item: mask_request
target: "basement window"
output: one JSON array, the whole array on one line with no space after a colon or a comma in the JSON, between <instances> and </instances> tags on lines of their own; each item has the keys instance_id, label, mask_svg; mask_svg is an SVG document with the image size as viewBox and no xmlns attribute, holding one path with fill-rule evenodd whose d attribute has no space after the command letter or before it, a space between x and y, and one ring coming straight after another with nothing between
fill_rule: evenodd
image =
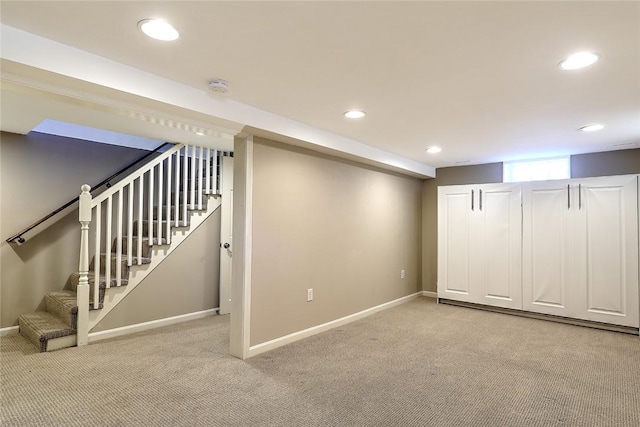
<instances>
[{"instance_id":1,"label":"basement window","mask_svg":"<svg viewBox=\"0 0 640 427\"><path fill-rule=\"evenodd\" d=\"M563 157L505 162L503 164L503 182L514 182L537 181L543 180L566 179L570 178L570 156Z\"/></svg>"}]
</instances>

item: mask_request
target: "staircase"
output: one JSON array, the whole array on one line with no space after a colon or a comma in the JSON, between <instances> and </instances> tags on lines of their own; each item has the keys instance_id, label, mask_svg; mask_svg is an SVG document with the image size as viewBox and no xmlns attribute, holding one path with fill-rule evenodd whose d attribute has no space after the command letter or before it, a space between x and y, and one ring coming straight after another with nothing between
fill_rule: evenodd
<instances>
[{"instance_id":1,"label":"staircase","mask_svg":"<svg viewBox=\"0 0 640 427\"><path fill-rule=\"evenodd\" d=\"M94 327L195 229L220 206L221 173L219 157L225 154L207 148L179 144L92 199L89 186L83 186L80 198L81 247L79 271L71 273L64 289L47 293L44 298L45 310L21 315L18 319L20 333L42 352L88 343L88 331Z\"/></svg>"}]
</instances>

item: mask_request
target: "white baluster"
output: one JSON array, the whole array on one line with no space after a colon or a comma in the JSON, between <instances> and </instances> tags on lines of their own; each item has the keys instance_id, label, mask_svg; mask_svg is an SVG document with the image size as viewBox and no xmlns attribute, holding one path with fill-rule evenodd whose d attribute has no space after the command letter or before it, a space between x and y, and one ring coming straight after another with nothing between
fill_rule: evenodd
<instances>
[{"instance_id":1,"label":"white baluster","mask_svg":"<svg viewBox=\"0 0 640 427\"><path fill-rule=\"evenodd\" d=\"M127 265L130 267L133 263L133 214L134 208L133 204L134 198L134 185L135 181L133 181L127 186L128 190L128 200L127 231Z\"/></svg>"},{"instance_id":2,"label":"white baluster","mask_svg":"<svg viewBox=\"0 0 640 427\"><path fill-rule=\"evenodd\" d=\"M204 186L203 185L203 147L201 146L199 150L198 167L198 183L197 187L198 193L198 210L202 210L202 202Z\"/></svg>"},{"instance_id":3,"label":"white baluster","mask_svg":"<svg viewBox=\"0 0 640 427\"><path fill-rule=\"evenodd\" d=\"M102 215L101 211L102 203L97 203L95 210L95 235L94 268L94 281L93 288L94 292L93 299L94 305L94 309L99 309L99 295L100 273L101 259L100 255L101 251L101 225Z\"/></svg>"},{"instance_id":4,"label":"white baluster","mask_svg":"<svg viewBox=\"0 0 640 427\"><path fill-rule=\"evenodd\" d=\"M162 236L162 223L163 215L162 211L163 197L164 169L163 171L164 160L158 164L158 186L157 211L157 222L156 226L157 230L157 242L159 246L161 244Z\"/></svg>"},{"instance_id":5,"label":"white baluster","mask_svg":"<svg viewBox=\"0 0 640 427\"><path fill-rule=\"evenodd\" d=\"M175 172L175 178L174 201L174 216L175 214L174 223L175 227L179 227L179 197L180 189L179 191L180 173L180 150L176 151Z\"/></svg>"},{"instance_id":6,"label":"white baluster","mask_svg":"<svg viewBox=\"0 0 640 427\"><path fill-rule=\"evenodd\" d=\"M210 157L210 148L206 148L205 163L205 174L206 190L206 194L209 195L211 194L211 184Z\"/></svg>"},{"instance_id":7,"label":"white baluster","mask_svg":"<svg viewBox=\"0 0 640 427\"><path fill-rule=\"evenodd\" d=\"M118 190L117 218L116 243L116 286L121 286L122 266L122 242L123 220L123 189Z\"/></svg>"},{"instance_id":8,"label":"white baluster","mask_svg":"<svg viewBox=\"0 0 640 427\"><path fill-rule=\"evenodd\" d=\"M142 261L142 251L143 235L142 231L143 217L144 195L144 185L143 181L144 175L143 173L138 179L138 213L137 242L137 265L141 265Z\"/></svg>"},{"instance_id":9,"label":"white baluster","mask_svg":"<svg viewBox=\"0 0 640 427\"><path fill-rule=\"evenodd\" d=\"M79 199L79 221L81 225L81 235L79 265L79 282L77 288L77 305L78 309L77 320L77 345L82 346L88 344L88 326L89 292L88 278L89 260L89 254L88 250L89 242L89 225L91 221L91 201L90 186L85 184L81 188L82 192Z\"/></svg>"},{"instance_id":10,"label":"white baluster","mask_svg":"<svg viewBox=\"0 0 640 427\"><path fill-rule=\"evenodd\" d=\"M171 223L170 217L171 215L171 195L172 173L172 157L167 157L167 181L166 190L166 214L165 212L166 220L166 228L165 232L166 238L166 243L170 245L171 233L170 235Z\"/></svg>"},{"instance_id":11,"label":"white baluster","mask_svg":"<svg viewBox=\"0 0 640 427\"><path fill-rule=\"evenodd\" d=\"M213 163L214 161L212 174L214 185L214 192L216 195L219 194L218 187L219 189L218 182L218 150L214 150Z\"/></svg>"},{"instance_id":12,"label":"white baluster","mask_svg":"<svg viewBox=\"0 0 640 427\"><path fill-rule=\"evenodd\" d=\"M154 169L152 168L149 172L149 181L148 204L148 231L149 245L153 246L154 242L153 241L153 202L154 196L153 198L154 192Z\"/></svg>"},{"instance_id":13,"label":"white baluster","mask_svg":"<svg viewBox=\"0 0 640 427\"><path fill-rule=\"evenodd\" d=\"M192 146L191 160L190 175L190 209L193 210L195 209L195 202L196 166L196 147Z\"/></svg>"},{"instance_id":14,"label":"white baluster","mask_svg":"<svg viewBox=\"0 0 640 427\"><path fill-rule=\"evenodd\" d=\"M112 201L112 195L109 195L107 202L106 222L105 251L105 276L106 288L111 288L111 255L110 257L111 249L112 217L113 216ZM100 254L96 255L100 257Z\"/></svg>"},{"instance_id":15,"label":"white baluster","mask_svg":"<svg viewBox=\"0 0 640 427\"><path fill-rule=\"evenodd\" d=\"M183 226L187 226L187 204L188 188L187 184L188 176L188 150L189 146L187 144L184 148L183 163L184 164L183 171L183 187L181 192L183 205Z\"/></svg>"}]
</instances>

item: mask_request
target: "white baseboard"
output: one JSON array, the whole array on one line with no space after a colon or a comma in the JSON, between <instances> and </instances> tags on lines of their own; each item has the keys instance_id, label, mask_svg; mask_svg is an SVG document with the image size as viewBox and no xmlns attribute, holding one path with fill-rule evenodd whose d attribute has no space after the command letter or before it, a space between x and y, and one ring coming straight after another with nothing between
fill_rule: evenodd
<instances>
[{"instance_id":1,"label":"white baseboard","mask_svg":"<svg viewBox=\"0 0 640 427\"><path fill-rule=\"evenodd\" d=\"M207 310L155 320L126 326L98 332L89 333L89 343L111 338L135 333L157 328L202 318L211 316L216 314L219 308L214 308Z\"/></svg>"},{"instance_id":2,"label":"white baseboard","mask_svg":"<svg viewBox=\"0 0 640 427\"><path fill-rule=\"evenodd\" d=\"M437 292L429 291L422 291L422 296L432 298L437 299Z\"/></svg>"},{"instance_id":3,"label":"white baseboard","mask_svg":"<svg viewBox=\"0 0 640 427\"><path fill-rule=\"evenodd\" d=\"M378 312L401 304L416 298L421 293L415 293L362 311L319 325L259 344L249 347L249 352L248 357L252 357L285 345L317 334L355 321Z\"/></svg>"},{"instance_id":4,"label":"white baseboard","mask_svg":"<svg viewBox=\"0 0 640 427\"><path fill-rule=\"evenodd\" d=\"M0 337L10 335L18 334L19 332L19 326L14 326L10 327L0 328Z\"/></svg>"}]
</instances>

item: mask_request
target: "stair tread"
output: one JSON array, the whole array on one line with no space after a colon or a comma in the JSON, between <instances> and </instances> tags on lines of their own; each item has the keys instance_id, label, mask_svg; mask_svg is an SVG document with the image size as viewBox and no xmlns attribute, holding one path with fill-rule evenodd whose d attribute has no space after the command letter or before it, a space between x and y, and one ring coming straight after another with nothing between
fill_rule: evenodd
<instances>
[{"instance_id":1,"label":"stair tread","mask_svg":"<svg viewBox=\"0 0 640 427\"><path fill-rule=\"evenodd\" d=\"M77 310L77 295L75 291L69 290L62 290L58 291L52 291L47 293L47 296L58 301L61 304L69 308L70 311Z\"/></svg>"},{"instance_id":2,"label":"stair tread","mask_svg":"<svg viewBox=\"0 0 640 427\"><path fill-rule=\"evenodd\" d=\"M77 328L77 315L78 311L77 302L77 293L71 290L49 291L45 296L45 301L46 311L60 319L64 324L73 329Z\"/></svg>"},{"instance_id":3,"label":"stair tread","mask_svg":"<svg viewBox=\"0 0 640 427\"><path fill-rule=\"evenodd\" d=\"M47 312L39 311L33 313L23 314L18 317L18 321L21 334L30 341L42 352L47 351L47 340L73 335L77 332L55 316Z\"/></svg>"},{"instance_id":4,"label":"stair tread","mask_svg":"<svg viewBox=\"0 0 640 427\"><path fill-rule=\"evenodd\" d=\"M41 311L30 313L19 315L20 330L27 326L39 336L40 341L74 334L77 332L57 317L47 312Z\"/></svg>"}]
</instances>

